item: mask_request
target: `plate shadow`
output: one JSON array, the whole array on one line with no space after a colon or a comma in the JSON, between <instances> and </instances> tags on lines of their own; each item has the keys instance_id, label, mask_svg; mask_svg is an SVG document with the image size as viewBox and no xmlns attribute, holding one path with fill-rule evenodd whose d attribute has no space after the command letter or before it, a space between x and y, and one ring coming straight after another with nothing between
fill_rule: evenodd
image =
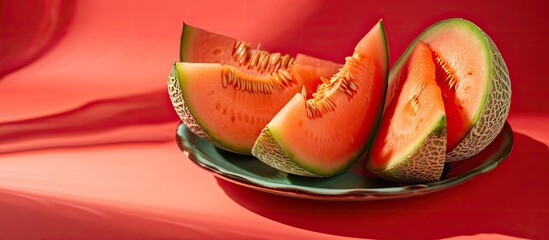
<instances>
[{"instance_id":1,"label":"plate shadow","mask_svg":"<svg viewBox=\"0 0 549 240\"><path fill-rule=\"evenodd\" d=\"M549 202L549 190L544 179L546 169L549 169L549 149L546 145L526 135L514 132L515 144L511 153L497 168L486 174L482 174L464 184L446 190L417 197L391 200L358 202L335 202L301 199L275 195L246 188L218 178L218 184L230 198L243 207L257 214L281 223L303 229L335 235L366 238L397 238L408 235L420 238L437 238L484 233L492 233L525 238L538 238L549 235L549 230L543 225L548 215L546 202ZM530 224L527 226L520 223L527 219Z\"/></svg>"}]
</instances>

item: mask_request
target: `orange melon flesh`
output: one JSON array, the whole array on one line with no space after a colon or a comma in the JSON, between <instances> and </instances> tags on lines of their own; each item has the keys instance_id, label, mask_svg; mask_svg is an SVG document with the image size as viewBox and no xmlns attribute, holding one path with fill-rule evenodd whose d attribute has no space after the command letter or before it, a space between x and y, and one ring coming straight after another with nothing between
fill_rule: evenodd
<instances>
[{"instance_id":1,"label":"orange melon flesh","mask_svg":"<svg viewBox=\"0 0 549 240\"><path fill-rule=\"evenodd\" d=\"M218 63L238 67L242 71L254 75L258 75L257 71L243 67L237 62L233 56L234 47L237 42L236 39L223 35L210 32L187 24L183 24L183 29L181 38L180 55L180 62ZM294 61L295 65L301 65L294 70L295 76L299 82L303 83L309 93L316 91L317 86L322 82L319 77L328 77L336 73L341 66L340 64L325 60L302 54L297 54ZM254 44L248 43L253 53L259 47Z\"/></svg>"},{"instance_id":2,"label":"orange melon flesh","mask_svg":"<svg viewBox=\"0 0 549 240\"><path fill-rule=\"evenodd\" d=\"M336 174L342 171L362 154L367 146L374 132L380 117L386 90L388 67L388 57L386 39L382 24L380 21L359 43L356 47L354 56L360 56L355 65L348 63L341 69L349 69L353 74L357 90L354 96L350 98L337 92L337 85L326 95L332 95L336 107L333 111L323 112L321 117L312 118L307 115L304 97L300 94L295 95L274 118L262 132L276 142L285 155L283 157L293 162L310 174L297 171L288 171L288 168L280 167L282 163L269 160L272 149L259 139L254 147L252 153L261 160L274 167L291 173L309 176L328 176Z\"/></svg>"},{"instance_id":3,"label":"orange melon flesh","mask_svg":"<svg viewBox=\"0 0 549 240\"><path fill-rule=\"evenodd\" d=\"M445 80L445 75L437 62L437 82L441 89L446 111L447 123L447 152L452 151L466 136L478 120L486 99L489 86L490 58L483 33L470 23L459 19L451 19L434 25L424 32L418 39L426 43L433 53L433 59L438 56L446 62L458 81L454 91ZM394 91L395 84L401 63L409 56L405 56L394 66L389 79L389 94ZM414 47L413 43L410 48Z\"/></svg>"},{"instance_id":4,"label":"orange melon flesh","mask_svg":"<svg viewBox=\"0 0 549 240\"><path fill-rule=\"evenodd\" d=\"M194 119L206 133L215 141L228 150L249 155L257 137L261 131L280 109L304 86L300 79L294 84L288 87L273 85L273 92L269 94L261 93L252 93L237 88L233 85L223 86L221 77L223 69L230 69L243 75L247 75L235 67L212 63L176 63L174 67L177 71L184 101ZM295 64L290 71L293 76L297 72L302 74L311 71L308 75L318 79L317 70ZM265 74L246 77L258 82L267 82L272 80L273 76Z\"/></svg>"},{"instance_id":5,"label":"orange melon flesh","mask_svg":"<svg viewBox=\"0 0 549 240\"><path fill-rule=\"evenodd\" d=\"M253 144L261 130L294 94L301 91L303 86L310 92L314 91L321 82L320 77L328 77L337 72L342 65L328 61L301 54L297 55L293 60L293 64L282 66L282 57L290 57L279 53L279 69L283 69L292 76L291 84L281 82L277 80L276 73L270 68L257 69L258 64L253 67L248 65L254 53L270 54L264 51L258 50L256 45L238 41L233 38L211 32L184 24L181 37L180 56L181 61L205 64L197 64L179 63L175 64L168 82L168 87L174 108L182 120L192 132L224 149L239 153L250 154ZM230 69L244 79L254 79L246 82L257 87L260 82L277 82L272 84L272 92L268 94L237 89L236 85L224 87L221 74L223 69ZM246 46L246 62L237 62L237 46ZM269 55L268 59L272 62L273 55Z\"/></svg>"},{"instance_id":6,"label":"orange melon flesh","mask_svg":"<svg viewBox=\"0 0 549 240\"><path fill-rule=\"evenodd\" d=\"M185 62L221 63L234 66L238 66L238 62L236 62L232 56L234 47L237 41L238 40L223 35L210 32L184 23L182 33L180 44L180 61ZM251 46L254 48L257 46Z\"/></svg>"},{"instance_id":7,"label":"orange melon flesh","mask_svg":"<svg viewBox=\"0 0 549 240\"><path fill-rule=\"evenodd\" d=\"M474 122L478 120L480 110L482 109L488 83L489 75L489 58L480 37L471 37L469 33L459 30L459 28L445 28L432 32L422 37L422 41L425 41L429 46L431 50L445 60L454 71L455 75L459 82L455 91L451 90L447 82L441 81L441 76L437 80L442 90L444 103L445 103L448 126L447 133L447 152L453 150L462 140L472 127Z\"/></svg>"},{"instance_id":8,"label":"orange melon flesh","mask_svg":"<svg viewBox=\"0 0 549 240\"><path fill-rule=\"evenodd\" d=\"M341 65L333 63L334 62L327 61L301 54L297 54L294 66L299 66L292 69L295 78L306 88L307 98L311 98L313 93L317 90L318 85L322 83L320 77L328 78L337 72L341 66Z\"/></svg>"},{"instance_id":9,"label":"orange melon flesh","mask_svg":"<svg viewBox=\"0 0 549 240\"><path fill-rule=\"evenodd\" d=\"M445 110L440 89L437 84L435 67L429 47L420 40L416 45L408 60L401 70L399 85L391 102L386 109L382 119L381 124L369 154L368 169L373 172L382 172L392 168L404 161L415 161L409 158L422 146L425 139L435 131L438 131L445 126ZM442 171L442 164L444 160L444 150L440 156L442 161L438 170L438 177Z\"/></svg>"}]
</instances>

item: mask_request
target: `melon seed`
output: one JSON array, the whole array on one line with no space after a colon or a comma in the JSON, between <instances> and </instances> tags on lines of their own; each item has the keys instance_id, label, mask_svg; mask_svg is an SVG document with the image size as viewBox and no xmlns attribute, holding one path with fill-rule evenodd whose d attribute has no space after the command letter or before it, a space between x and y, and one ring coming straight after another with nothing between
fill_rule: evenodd
<instances>
[{"instance_id":1,"label":"melon seed","mask_svg":"<svg viewBox=\"0 0 549 240\"><path fill-rule=\"evenodd\" d=\"M287 54L283 56L281 62L281 68L287 68L291 58L288 54Z\"/></svg>"},{"instance_id":2,"label":"melon seed","mask_svg":"<svg viewBox=\"0 0 549 240\"><path fill-rule=\"evenodd\" d=\"M249 63L248 67L249 69L252 68L252 70L257 63L258 65L259 58L259 54L253 54Z\"/></svg>"},{"instance_id":3,"label":"melon seed","mask_svg":"<svg viewBox=\"0 0 549 240\"><path fill-rule=\"evenodd\" d=\"M263 56L263 58L261 62L260 69L261 72L263 72L266 68L269 62L269 57L267 56Z\"/></svg>"},{"instance_id":4,"label":"melon seed","mask_svg":"<svg viewBox=\"0 0 549 240\"><path fill-rule=\"evenodd\" d=\"M437 81L441 81L447 84L449 89L450 90L454 91L456 90L459 83L458 79L455 75L454 71L448 63L443 59L435 52L434 54L435 58L436 66Z\"/></svg>"},{"instance_id":5,"label":"melon seed","mask_svg":"<svg viewBox=\"0 0 549 240\"><path fill-rule=\"evenodd\" d=\"M277 64L280 61L281 55L280 53L275 53L271 54L270 64L273 66Z\"/></svg>"},{"instance_id":6,"label":"melon seed","mask_svg":"<svg viewBox=\"0 0 549 240\"><path fill-rule=\"evenodd\" d=\"M235 46L233 50L233 55L237 55L237 53L240 49L242 44L244 43L240 41L237 41L235 44Z\"/></svg>"},{"instance_id":7,"label":"melon seed","mask_svg":"<svg viewBox=\"0 0 549 240\"><path fill-rule=\"evenodd\" d=\"M287 68L288 68L292 66L295 60L294 58L291 58L288 63Z\"/></svg>"},{"instance_id":8,"label":"melon seed","mask_svg":"<svg viewBox=\"0 0 549 240\"><path fill-rule=\"evenodd\" d=\"M410 101L410 104L413 111L413 114L414 116L418 113L419 109L419 97L418 95L414 95Z\"/></svg>"},{"instance_id":9,"label":"melon seed","mask_svg":"<svg viewBox=\"0 0 549 240\"><path fill-rule=\"evenodd\" d=\"M356 85L353 83L355 82L349 81L348 85L351 90L356 91L357 89Z\"/></svg>"},{"instance_id":10,"label":"melon seed","mask_svg":"<svg viewBox=\"0 0 549 240\"><path fill-rule=\"evenodd\" d=\"M292 77L290 73L288 71L284 70L279 70L278 72L286 79L290 81L292 81Z\"/></svg>"},{"instance_id":11,"label":"melon seed","mask_svg":"<svg viewBox=\"0 0 549 240\"><path fill-rule=\"evenodd\" d=\"M226 76L227 74L222 71L222 77L221 75L222 81L222 85L225 89L227 86L227 76Z\"/></svg>"}]
</instances>

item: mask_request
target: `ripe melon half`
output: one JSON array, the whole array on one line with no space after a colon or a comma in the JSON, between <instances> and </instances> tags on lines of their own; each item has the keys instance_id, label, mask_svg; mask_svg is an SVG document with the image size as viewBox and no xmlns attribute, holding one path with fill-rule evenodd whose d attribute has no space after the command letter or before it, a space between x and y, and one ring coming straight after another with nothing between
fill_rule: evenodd
<instances>
[{"instance_id":1,"label":"ripe melon half","mask_svg":"<svg viewBox=\"0 0 549 240\"><path fill-rule=\"evenodd\" d=\"M487 34L474 24L466 20L456 18L442 21L433 25L424 31L408 48L390 71L386 105L390 103L405 72L402 70L416 45L421 41L425 42L432 51L436 69L436 80L441 89L447 118L447 162L465 159L481 151L493 141L503 127L510 108L511 92L509 76L506 65L497 47Z\"/></svg>"},{"instance_id":2,"label":"ripe melon half","mask_svg":"<svg viewBox=\"0 0 549 240\"><path fill-rule=\"evenodd\" d=\"M383 107L387 85L388 63L388 54L386 36L381 20L365 35L355 48L353 55L347 58L343 68L330 79L325 79L311 99L306 99L304 94L296 94L262 131L253 148L252 154L265 163L282 171L298 175L319 177L335 175L345 170L348 166L362 155L372 138L379 121Z\"/></svg>"},{"instance_id":3,"label":"ripe melon half","mask_svg":"<svg viewBox=\"0 0 549 240\"><path fill-rule=\"evenodd\" d=\"M181 59L188 62L174 63L168 82L168 90L174 107L184 124L196 135L213 143L217 146L226 150L243 154L250 154L255 140L266 125L283 106L297 93L304 87L315 90L322 77L328 77L335 73L341 65L300 54L296 58L278 53L270 53L262 50L252 49L249 43L238 41L228 37L185 25L183 31L181 43Z\"/></svg>"},{"instance_id":4,"label":"ripe melon half","mask_svg":"<svg viewBox=\"0 0 549 240\"><path fill-rule=\"evenodd\" d=\"M378 132L370 149L367 164L368 170L381 177L395 182L406 183L415 183L436 181L440 179L445 161L446 143L446 118L444 106L440 89L436 81L436 69L429 46L419 40L402 68L402 74L393 99L384 112Z\"/></svg>"}]
</instances>

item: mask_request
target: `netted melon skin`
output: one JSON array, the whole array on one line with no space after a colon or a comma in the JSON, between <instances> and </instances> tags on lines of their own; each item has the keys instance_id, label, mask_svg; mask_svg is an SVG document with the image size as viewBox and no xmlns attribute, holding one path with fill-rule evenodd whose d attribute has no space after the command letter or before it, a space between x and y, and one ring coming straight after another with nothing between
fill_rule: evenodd
<instances>
[{"instance_id":1,"label":"netted melon skin","mask_svg":"<svg viewBox=\"0 0 549 240\"><path fill-rule=\"evenodd\" d=\"M272 167L281 171L297 175L311 177L323 177L323 176L309 172L298 165L292 160L280 146L272 136L270 131L267 127L262 130L260 135L256 141L252 149L252 155L254 156L264 163Z\"/></svg>"},{"instance_id":2,"label":"netted melon skin","mask_svg":"<svg viewBox=\"0 0 549 240\"><path fill-rule=\"evenodd\" d=\"M504 125L510 109L511 99L511 85L508 70L503 58L494 42L483 32L484 36L488 43L492 61L492 66L490 80L490 87L486 102L483 108L479 119L459 145L446 154L447 162L457 161L466 159L478 153L487 147L496 137L501 131Z\"/></svg>"},{"instance_id":3,"label":"netted melon skin","mask_svg":"<svg viewBox=\"0 0 549 240\"><path fill-rule=\"evenodd\" d=\"M442 128L440 131L436 131L430 134L423 142L419 148L403 160L398 164L390 168L381 171L369 170L376 175L390 181L395 182L409 184L434 182L440 179L444 167L446 148L446 128Z\"/></svg>"},{"instance_id":4,"label":"netted melon skin","mask_svg":"<svg viewBox=\"0 0 549 240\"><path fill-rule=\"evenodd\" d=\"M235 152L227 148L226 148L212 139L196 121L189 110L184 100L182 92L175 65L174 65L171 70L169 75L167 84L168 86L168 92L172 103L175 110L177 114L190 131L199 137L211 143L217 147L228 151Z\"/></svg>"}]
</instances>

